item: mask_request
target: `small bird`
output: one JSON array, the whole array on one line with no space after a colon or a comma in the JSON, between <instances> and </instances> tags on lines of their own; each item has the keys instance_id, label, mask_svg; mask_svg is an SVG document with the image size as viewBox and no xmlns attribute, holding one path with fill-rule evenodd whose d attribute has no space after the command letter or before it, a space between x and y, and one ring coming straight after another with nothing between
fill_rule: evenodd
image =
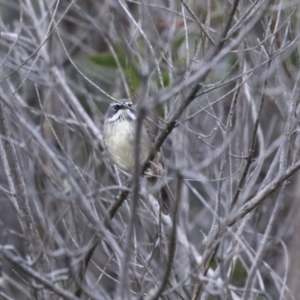
<instances>
[{"instance_id":1,"label":"small bird","mask_svg":"<svg viewBox=\"0 0 300 300\"><path fill-rule=\"evenodd\" d=\"M135 162L134 153L135 126L136 118L135 109L134 111L132 101L126 99L122 99L117 102L111 103L106 113L103 130L103 135L104 147L114 163L116 165L125 172L129 173L133 172ZM147 182L152 186L157 182L158 178L164 174L164 168L162 160L162 152L159 150L146 173ZM142 124L140 146L140 161L141 163L146 160L154 142L154 138L150 131L146 128L145 124ZM168 213L170 205L168 194L164 185L159 192L155 196L159 202L163 213Z\"/></svg>"}]
</instances>

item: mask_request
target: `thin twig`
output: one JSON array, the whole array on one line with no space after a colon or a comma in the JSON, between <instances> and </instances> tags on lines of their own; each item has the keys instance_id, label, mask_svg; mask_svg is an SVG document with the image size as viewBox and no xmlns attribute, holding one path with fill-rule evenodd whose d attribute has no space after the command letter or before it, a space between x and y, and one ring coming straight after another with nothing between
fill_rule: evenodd
<instances>
[{"instance_id":1,"label":"thin twig","mask_svg":"<svg viewBox=\"0 0 300 300\"><path fill-rule=\"evenodd\" d=\"M172 229L170 239L168 260L166 270L161 284L156 293L151 299L152 300L158 300L167 285L171 271L172 267L172 265L176 250L177 231L177 227L179 211L182 194L182 178L180 174L178 174L177 187L175 203L174 208L174 212L172 218Z\"/></svg>"},{"instance_id":2,"label":"thin twig","mask_svg":"<svg viewBox=\"0 0 300 300\"><path fill-rule=\"evenodd\" d=\"M35 224L26 192L24 180L18 160L15 148L12 142L12 138L6 118L3 103L1 100L0 105L0 134L7 138L2 140L3 148L6 156L1 157L8 169L6 169L11 191L9 191L15 195L15 203L20 217L20 221L24 234L29 238L25 240L28 255L32 255L32 259L37 259L40 255L40 257L37 261L38 270L44 273L51 273L51 267L48 259L43 249L43 245Z\"/></svg>"},{"instance_id":3,"label":"thin twig","mask_svg":"<svg viewBox=\"0 0 300 300\"><path fill-rule=\"evenodd\" d=\"M131 246L132 242L132 238L136 221L137 208L139 196L139 185L141 173L140 166L140 157L141 145L140 145L142 130L142 123L146 113L145 108L138 104L137 111L137 115L135 132L134 149L134 155L135 161L133 177L133 185L132 198L130 202L130 215L131 219L128 225L127 234L125 244L125 248L121 264L121 266L118 289L116 295L116 299L128 299L128 288L127 290L128 282L128 271L131 253L132 249Z\"/></svg>"}]
</instances>

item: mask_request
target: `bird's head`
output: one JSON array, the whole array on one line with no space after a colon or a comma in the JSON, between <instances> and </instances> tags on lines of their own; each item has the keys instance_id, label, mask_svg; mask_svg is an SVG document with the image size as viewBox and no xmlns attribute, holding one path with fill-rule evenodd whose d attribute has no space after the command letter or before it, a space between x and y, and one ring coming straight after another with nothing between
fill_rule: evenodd
<instances>
[{"instance_id":1,"label":"bird's head","mask_svg":"<svg viewBox=\"0 0 300 300\"><path fill-rule=\"evenodd\" d=\"M132 107L133 105L131 101L127 99L122 99L117 102L115 102L111 103L106 113L105 118L105 123L110 123L119 121L123 120L134 121L136 118L135 112Z\"/></svg>"}]
</instances>

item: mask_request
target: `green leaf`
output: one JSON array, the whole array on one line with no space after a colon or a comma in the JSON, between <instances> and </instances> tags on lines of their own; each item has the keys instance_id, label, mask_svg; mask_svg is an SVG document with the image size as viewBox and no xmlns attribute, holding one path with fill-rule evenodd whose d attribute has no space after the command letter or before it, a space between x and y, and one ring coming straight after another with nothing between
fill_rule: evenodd
<instances>
[{"instance_id":1,"label":"green leaf","mask_svg":"<svg viewBox=\"0 0 300 300\"><path fill-rule=\"evenodd\" d=\"M177 50L178 50L184 41L185 39L184 35L183 35L180 37L176 40L175 40L174 44L174 48Z\"/></svg>"},{"instance_id":2,"label":"green leaf","mask_svg":"<svg viewBox=\"0 0 300 300\"><path fill-rule=\"evenodd\" d=\"M102 66L105 67L116 68L118 67L117 60L122 68L126 68L127 64L127 60L126 53L123 46L119 44L120 45L115 45L114 51L117 58L116 60L114 56L111 52L103 52L95 54L90 56L90 59L97 64Z\"/></svg>"},{"instance_id":3,"label":"green leaf","mask_svg":"<svg viewBox=\"0 0 300 300\"><path fill-rule=\"evenodd\" d=\"M241 287L244 286L245 283L247 278L247 273L244 267L240 261L237 261L237 262L234 269L232 276L232 283L237 286Z\"/></svg>"},{"instance_id":4,"label":"green leaf","mask_svg":"<svg viewBox=\"0 0 300 300\"><path fill-rule=\"evenodd\" d=\"M126 57L126 53L122 47L121 45L117 45L114 49L117 57L117 60L110 52L106 52L98 53L89 57L91 61L100 66L109 70L114 70L118 69L118 62L122 69L128 81L128 83L133 90L134 91L136 91L140 85L141 82L138 76L133 67L129 65Z\"/></svg>"},{"instance_id":5,"label":"green leaf","mask_svg":"<svg viewBox=\"0 0 300 300\"><path fill-rule=\"evenodd\" d=\"M170 72L164 71L162 72L162 76L164 87L168 86L170 82L169 73Z\"/></svg>"},{"instance_id":6,"label":"green leaf","mask_svg":"<svg viewBox=\"0 0 300 300\"><path fill-rule=\"evenodd\" d=\"M90 56L91 61L92 61L95 63L104 67L117 68L118 66L117 62L112 54L108 52L102 52L104 53L100 53L93 55ZM125 66L126 62L125 55L123 58L121 54L119 57L118 55L118 59L121 66L123 69Z\"/></svg>"},{"instance_id":7,"label":"green leaf","mask_svg":"<svg viewBox=\"0 0 300 300\"><path fill-rule=\"evenodd\" d=\"M156 78L157 87L158 86L161 88L168 86L170 82L169 73L166 71L162 71L161 76L162 74L163 87L161 87L160 80L158 76Z\"/></svg>"},{"instance_id":8,"label":"green leaf","mask_svg":"<svg viewBox=\"0 0 300 300\"><path fill-rule=\"evenodd\" d=\"M139 80L138 76L132 67L130 67L126 70L124 70L125 72L126 77L129 79L129 84L134 91L136 91L140 85L140 78Z\"/></svg>"}]
</instances>

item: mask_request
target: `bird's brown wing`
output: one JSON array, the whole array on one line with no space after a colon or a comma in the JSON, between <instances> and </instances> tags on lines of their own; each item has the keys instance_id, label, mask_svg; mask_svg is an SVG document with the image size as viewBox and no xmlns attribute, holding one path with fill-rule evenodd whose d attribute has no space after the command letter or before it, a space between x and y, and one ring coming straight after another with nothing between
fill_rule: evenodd
<instances>
[{"instance_id":1,"label":"bird's brown wing","mask_svg":"<svg viewBox=\"0 0 300 300\"><path fill-rule=\"evenodd\" d=\"M155 143L155 137L148 122L144 121L144 124L143 124L147 132L152 143Z\"/></svg>"},{"instance_id":2,"label":"bird's brown wing","mask_svg":"<svg viewBox=\"0 0 300 300\"><path fill-rule=\"evenodd\" d=\"M148 181L151 185L155 185L156 184L159 177L163 177L165 175L163 159L163 154L162 149L159 149L159 150L154 158L148 171L148 175L147 179ZM160 190L157 194L156 196L160 204L162 211L164 214L168 214L170 211L170 197L168 191L170 191L169 186L168 188L167 182ZM155 143L155 137L152 132L149 125L145 122L144 126L148 134L150 139L153 144Z\"/></svg>"}]
</instances>

